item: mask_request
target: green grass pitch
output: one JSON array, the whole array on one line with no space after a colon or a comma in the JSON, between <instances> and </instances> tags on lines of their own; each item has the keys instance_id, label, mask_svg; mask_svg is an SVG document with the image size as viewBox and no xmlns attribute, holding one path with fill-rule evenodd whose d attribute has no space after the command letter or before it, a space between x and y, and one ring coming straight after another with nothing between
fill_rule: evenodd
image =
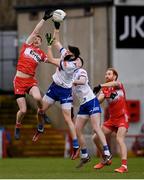
<instances>
[{"instance_id":1,"label":"green grass pitch","mask_svg":"<svg viewBox=\"0 0 144 180\"><path fill-rule=\"evenodd\" d=\"M54 179L144 179L144 157L138 158L129 158L128 161L129 172L122 174L116 173L115 174L114 169L120 166L120 159L118 158L113 158L113 162L111 166L108 166L100 170L94 170L93 167L98 161L98 158L92 158L91 162L87 163L85 166L80 169L76 169L75 166L79 163L79 159L74 161L69 159L59 158L41 158L37 157L39 158L12 158L0 159L0 179Z\"/></svg>"}]
</instances>

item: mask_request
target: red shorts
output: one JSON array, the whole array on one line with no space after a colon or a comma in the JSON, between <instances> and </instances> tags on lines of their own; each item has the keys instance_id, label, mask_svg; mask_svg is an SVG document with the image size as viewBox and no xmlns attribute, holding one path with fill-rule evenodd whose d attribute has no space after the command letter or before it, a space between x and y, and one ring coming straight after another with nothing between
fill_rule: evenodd
<instances>
[{"instance_id":1,"label":"red shorts","mask_svg":"<svg viewBox=\"0 0 144 180\"><path fill-rule=\"evenodd\" d=\"M28 78L23 78L15 76L13 83L14 85L14 91L15 95L20 94L18 95L23 95L29 92L30 88L34 86L37 86L37 80L32 77Z\"/></svg>"},{"instance_id":2,"label":"red shorts","mask_svg":"<svg viewBox=\"0 0 144 180\"><path fill-rule=\"evenodd\" d=\"M118 132L117 131L120 126L121 127L125 127L127 130L129 126L128 120L128 116L127 115L123 115L117 118L111 118L104 122L103 126L104 126L111 130L112 131Z\"/></svg>"}]
</instances>

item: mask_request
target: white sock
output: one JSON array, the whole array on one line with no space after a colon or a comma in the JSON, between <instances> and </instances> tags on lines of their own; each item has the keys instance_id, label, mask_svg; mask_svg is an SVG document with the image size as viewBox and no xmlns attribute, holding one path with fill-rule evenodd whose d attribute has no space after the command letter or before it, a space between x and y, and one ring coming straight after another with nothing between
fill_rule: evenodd
<instances>
[{"instance_id":1,"label":"white sock","mask_svg":"<svg viewBox=\"0 0 144 180\"><path fill-rule=\"evenodd\" d=\"M110 154L109 150L105 150L104 153L105 155L110 156Z\"/></svg>"},{"instance_id":2,"label":"white sock","mask_svg":"<svg viewBox=\"0 0 144 180\"><path fill-rule=\"evenodd\" d=\"M89 153L84 153L86 154L81 154L81 158L87 158L88 154Z\"/></svg>"}]
</instances>

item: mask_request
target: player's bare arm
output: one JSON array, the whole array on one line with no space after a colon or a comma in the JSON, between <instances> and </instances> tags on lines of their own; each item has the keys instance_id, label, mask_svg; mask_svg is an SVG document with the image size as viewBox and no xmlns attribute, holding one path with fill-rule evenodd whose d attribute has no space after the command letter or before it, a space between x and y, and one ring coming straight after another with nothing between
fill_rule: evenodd
<instances>
[{"instance_id":1,"label":"player's bare arm","mask_svg":"<svg viewBox=\"0 0 144 180\"><path fill-rule=\"evenodd\" d=\"M46 33L46 37L45 35L47 42L48 49L47 58L48 58L46 62L50 63L56 66L60 67L60 58L54 58L53 56L52 49L51 48L53 47L51 47L54 41L54 37L52 37L51 33Z\"/></svg>"},{"instance_id":2,"label":"player's bare arm","mask_svg":"<svg viewBox=\"0 0 144 180\"><path fill-rule=\"evenodd\" d=\"M60 67L60 59L58 58L54 58L53 55L52 51L51 46L48 46L48 50L47 57L48 58L46 62L50 63L58 67Z\"/></svg>"},{"instance_id":3,"label":"player's bare arm","mask_svg":"<svg viewBox=\"0 0 144 180\"><path fill-rule=\"evenodd\" d=\"M109 81L111 82L102 83L104 84L99 84L99 85L94 87L93 92L96 94L100 91L102 87L120 87L120 82L116 81Z\"/></svg>"},{"instance_id":4,"label":"player's bare arm","mask_svg":"<svg viewBox=\"0 0 144 180\"><path fill-rule=\"evenodd\" d=\"M100 84L102 88L103 87L119 87L119 84L121 84L117 81L110 81L112 82L103 83L105 84Z\"/></svg>"},{"instance_id":5,"label":"player's bare arm","mask_svg":"<svg viewBox=\"0 0 144 180\"><path fill-rule=\"evenodd\" d=\"M54 41L54 45L57 50L60 51L61 48L63 47L61 43L60 42L59 32L60 24L59 22L54 22L54 26L55 26L53 37L55 40Z\"/></svg>"},{"instance_id":6,"label":"player's bare arm","mask_svg":"<svg viewBox=\"0 0 144 180\"><path fill-rule=\"evenodd\" d=\"M105 95L101 92L98 97L97 97L100 103L102 103L105 99Z\"/></svg>"},{"instance_id":7,"label":"player's bare arm","mask_svg":"<svg viewBox=\"0 0 144 180\"><path fill-rule=\"evenodd\" d=\"M32 33L30 35L27 39L26 42L27 44L31 44L36 36L37 35L38 35L45 21L42 19L36 26Z\"/></svg>"},{"instance_id":8,"label":"player's bare arm","mask_svg":"<svg viewBox=\"0 0 144 180\"><path fill-rule=\"evenodd\" d=\"M26 41L27 44L31 44L32 43L34 38L38 35L46 20L52 17L51 12L45 11L45 13L42 19L41 21L40 19L40 21L36 26L32 32L29 36Z\"/></svg>"}]
</instances>

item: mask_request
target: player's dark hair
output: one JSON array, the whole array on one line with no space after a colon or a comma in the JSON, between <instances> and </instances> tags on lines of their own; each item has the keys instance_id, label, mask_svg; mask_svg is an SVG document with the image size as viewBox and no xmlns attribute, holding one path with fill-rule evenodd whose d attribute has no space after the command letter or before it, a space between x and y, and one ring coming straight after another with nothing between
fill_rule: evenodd
<instances>
[{"instance_id":1,"label":"player's dark hair","mask_svg":"<svg viewBox=\"0 0 144 180\"><path fill-rule=\"evenodd\" d=\"M72 57L74 56L72 55L67 55L64 57L64 61L70 61L68 62L72 61L75 61L77 59Z\"/></svg>"},{"instance_id":2,"label":"player's dark hair","mask_svg":"<svg viewBox=\"0 0 144 180\"><path fill-rule=\"evenodd\" d=\"M78 47L68 45L68 48L70 52L74 54L75 58L79 57L80 53L80 51Z\"/></svg>"},{"instance_id":3,"label":"player's dark hair","mask_svg":"<svg viewBox=\"0 0 144 180\"><path fill-rule=\"evenodd\" d=\"M81 65L82 63L81 67L84 65L84 61L81 57L77 57L81 60Z\"/></svg>"},{"instance_id":4,"label":"player's dark hair","mask_svg":"<svg viewBox=\"0 0 144 180\"><path fill-rule=\"evenodd\" d=\"M116 80L118 79L118 72L113 68L108 68L107 70L114 72L113 73L116 77L115 81Z\"/></svg>"}]
</instances>

